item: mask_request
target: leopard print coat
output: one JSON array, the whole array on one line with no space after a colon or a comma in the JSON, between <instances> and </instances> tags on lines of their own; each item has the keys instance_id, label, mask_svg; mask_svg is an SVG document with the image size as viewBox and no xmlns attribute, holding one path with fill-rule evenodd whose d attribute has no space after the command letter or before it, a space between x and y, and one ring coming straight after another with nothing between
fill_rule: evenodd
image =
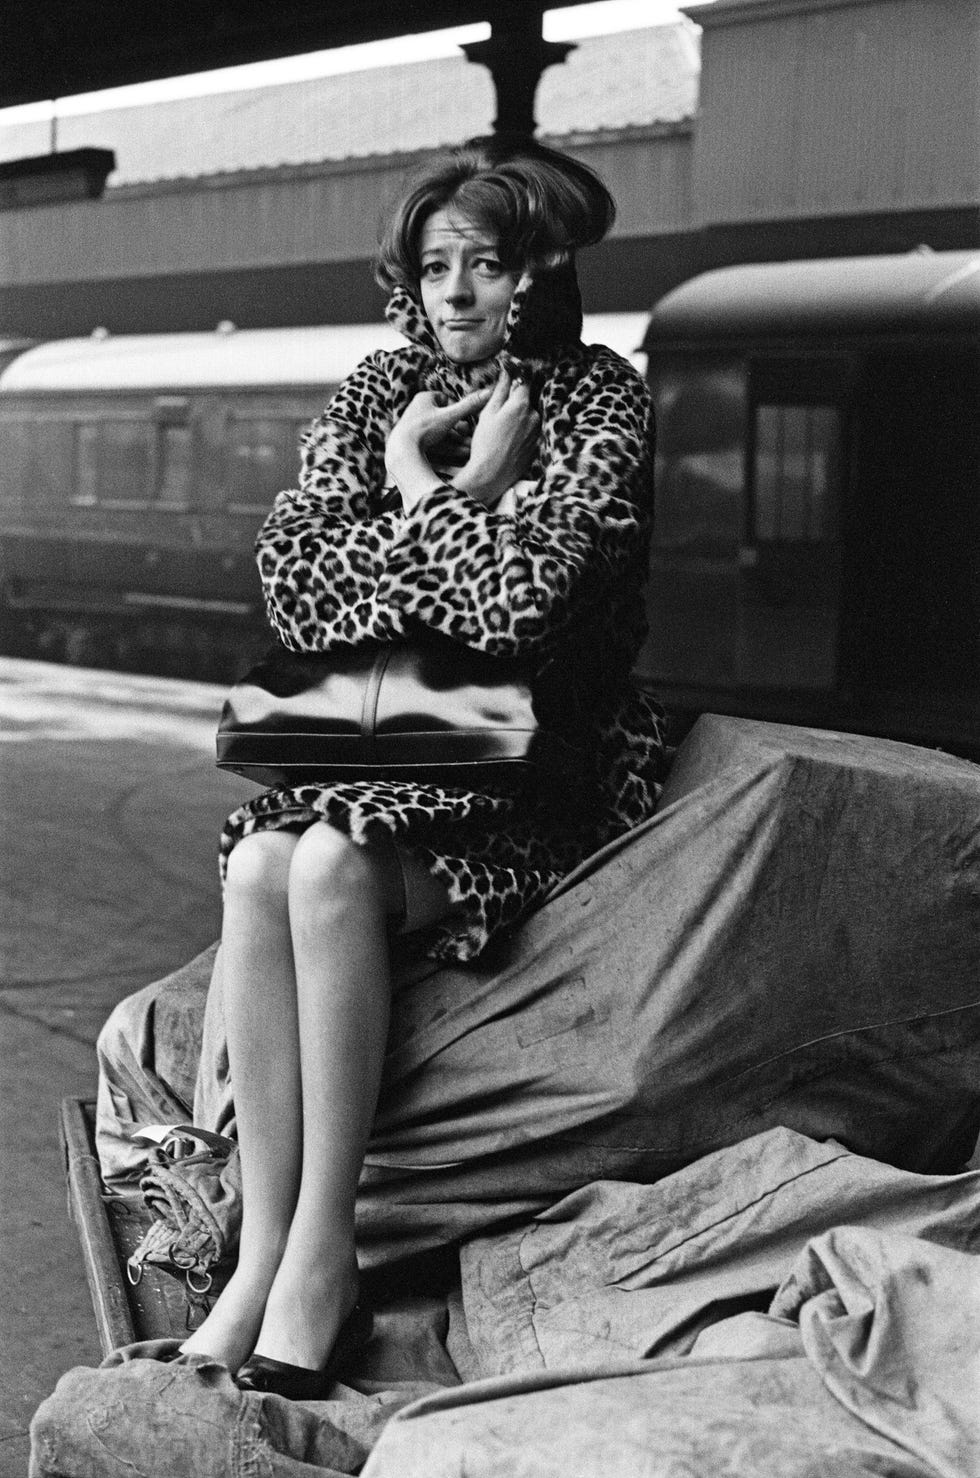
<instances>
[{"instance_id":1,"label":"leopard print coat","mask_svg":"<svg viewBox=\"0 0 980 1478\"><path fill-rule=\"evenodd\" d=\"M547 723L568 730L588 757L571 815L567 790L540 776L517 789L497 785L474 791L397 781L311 784L268 790L230 816L222 841L223 860L242 837L262 828L302 829L321 817L363 844L383 835L412 850L447 887L455 908L418 942L419 950L440 961L473 959L499 931L512 927L584 858L653 813L662 764L661 710L631 685L629 672L645 633L643 598L651 513L652 412L646 387L631 365L607 348L581 344L581 307L573 267L522 276L511 304L504 348L494 360L471 367L447 360L415 296L400 287L393 293L386 316L409 341L406 347L372 354L352 373L305 436L299 488L279 493L256 544L271 626L287 648L302 652L324 651L365 640L395 640L425 626L492 654L531 653L539 676L534 697ZM541 418L540 444L529 481L521 483L514 512L500 513L454 489L452 467L466 460L466 438L431 459L445 482L405 514L397 490L385 484L386 438L416 392L427 389L452 400L496 379L501 364L524 375Z\"/></svg>"}]
</instances>

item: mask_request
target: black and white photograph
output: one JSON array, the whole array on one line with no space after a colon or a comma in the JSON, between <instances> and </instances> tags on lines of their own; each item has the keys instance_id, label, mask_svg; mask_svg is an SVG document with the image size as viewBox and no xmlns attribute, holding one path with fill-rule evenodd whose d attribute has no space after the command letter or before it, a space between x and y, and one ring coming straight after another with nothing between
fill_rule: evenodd
<instances>
[{"instance_id":1,"label":"black and white photograph","mask_svg":"<svg viewBox=\"0 0 980 1478\"><path fill-rule=\"evenodd\" d=\"M273 0L4 0L0 44L0 1478L980 1478L980 0Z\"/></svg>"}]
</instances>

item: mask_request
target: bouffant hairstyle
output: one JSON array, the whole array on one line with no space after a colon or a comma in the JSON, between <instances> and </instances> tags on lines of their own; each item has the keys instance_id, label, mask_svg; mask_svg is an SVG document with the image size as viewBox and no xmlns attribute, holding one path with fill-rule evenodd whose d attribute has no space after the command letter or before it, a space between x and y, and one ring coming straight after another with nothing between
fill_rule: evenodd
<instances>
[{"instance_id":1,"label":"bouffant hairstyle","mask_svg":"<svg viewBox=\"0 0 980 1478\"><path fill-rule=\"evenodd\" d=\"M442 157L408 188L395 209L380 244L375 273L378 283L389 292L396 284L415 289L421 277L419 244L424 223L435 211L451 206L495 237L503 266L510 271L559 266L571 260L576 249L600 241L616 217L614 200L601 179L583 163L533 140L510 141L500 136L473 139Z\"/></svg>"}]
</instances>

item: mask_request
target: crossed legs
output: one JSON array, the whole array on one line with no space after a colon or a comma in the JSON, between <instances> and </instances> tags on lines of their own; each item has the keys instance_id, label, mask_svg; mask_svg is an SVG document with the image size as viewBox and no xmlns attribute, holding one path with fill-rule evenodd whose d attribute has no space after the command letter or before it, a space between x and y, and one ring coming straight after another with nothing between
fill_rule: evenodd
<instances>
[{"instance_id":1,"label":"crossed legs","mask_svg":"<svg viewBox=\"0 0 980 1478\"><path fill-rule=\"evenodd\" d=\"M254 1352L315 1370L326 1362L341 1324L357 1299L357 1269L354 1244L354 1206L359 1176L377 1100L389 1018L390 992L388 918L401 912L405 890L413 896L412 928L435 921L449 910L448 894L414 859L389 847L362 848L322 821L299 835L270 831L244 838L231 853L227 871L221 956L228 1046L241 1160L243 1216L237 1269L203 1324L183 1343L183 1351L210 1354L234 1370Z\"/></svg>"}]
</instances>

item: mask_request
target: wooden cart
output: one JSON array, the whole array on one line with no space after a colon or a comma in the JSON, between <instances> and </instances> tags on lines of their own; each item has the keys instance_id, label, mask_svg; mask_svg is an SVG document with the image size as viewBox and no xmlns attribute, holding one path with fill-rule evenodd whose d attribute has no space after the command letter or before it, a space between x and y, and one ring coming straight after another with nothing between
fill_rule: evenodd
<instances>
[{"instance_id":1,"label":"wooden cart","mask_svg":"<svg viewBox=\"0 0 980 1478\"><path fill-rule=\"evenodd\" d=\"M208 1292L195 1291L182 1272L146 1262L135 1282L126 1264L152 1222L138 1195L108 1195L102 1183L94 1136L95 1107L92 1102L68 1097L62 1102L61 1121L70 1214L77 1227L101 1346L104 1354L127 1343L162 1338L184 1338L204 1317L230 1273L230 1266L216 1270Z\"/></svg>"}]
</instances>

